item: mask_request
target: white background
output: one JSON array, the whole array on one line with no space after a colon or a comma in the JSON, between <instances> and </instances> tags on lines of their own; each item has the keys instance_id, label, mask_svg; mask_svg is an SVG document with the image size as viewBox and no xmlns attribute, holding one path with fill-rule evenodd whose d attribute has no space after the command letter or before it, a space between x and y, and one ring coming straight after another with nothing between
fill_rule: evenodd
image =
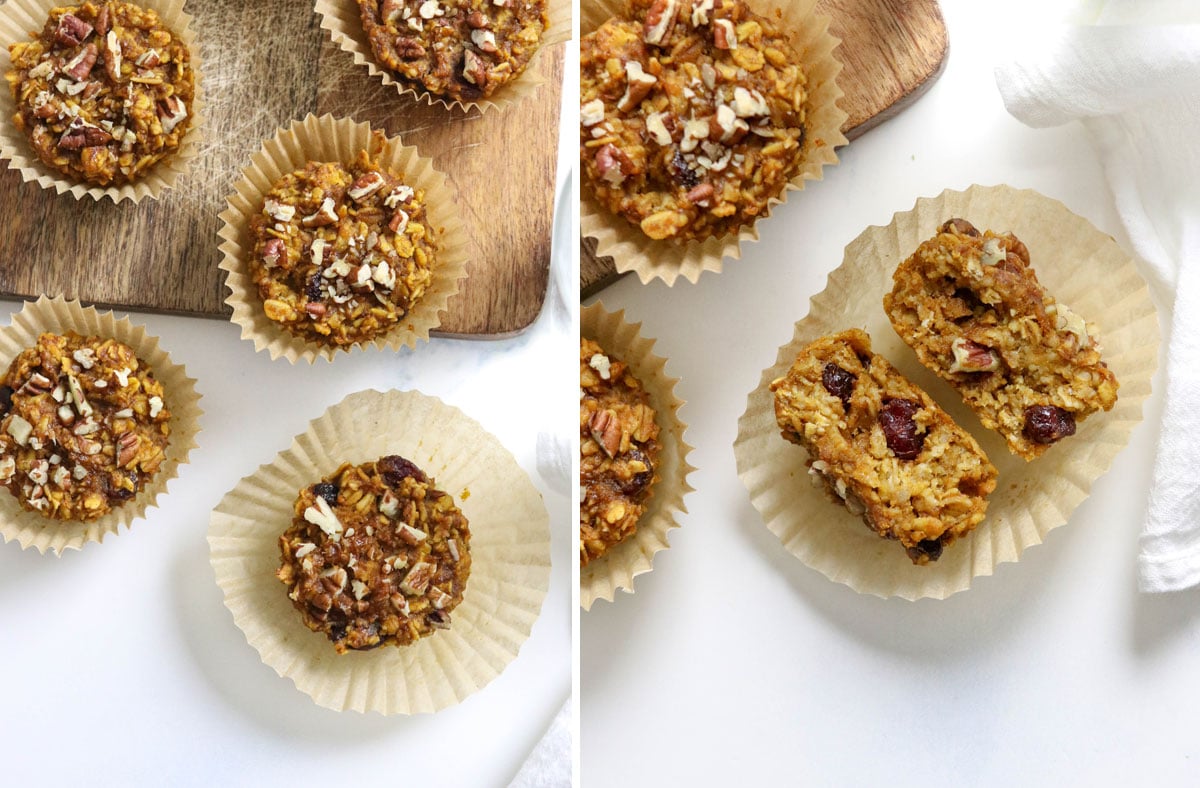
<instances>
[{"instance_id":1,"label":"white background","mask_svg":"<svg viewBox=\"0 0 1200 788\"><path fill-rule=\"evenodd\" d=\"M432 787L506 785L571 693L573 523L569 481L539 476L534 453L539 431L572 433L575 381L574 321L551 305L525 334L503 342L436 339L400 353L369 351L297 367L255 351L232 323L134 314L195 379L204 398L200 444L157 508L127 531L58 558L8 543L0 552L0 786L171 785L220 786L386 784ZM550 588L540 617L518 656L496 680L454 708L411 718L334 712L319 707L264 665L232 621L211 569L206 535L210 511L231 487L286 448L307 423L347 395L366 388L416 389L457 406L499 438L540 489L549 508L553 563ZM554 265L559 291L575 294L570 263L575 236L566 217L558 219ZM573 146L575 97L567 91L569 130ZM0 325L19 306L0 302ZM560 162L559 192L564 193L565 170ZM553 357L566 359L558 368L545 362Z\"/></svg>"},{"instance_id":2,"label":"white background","mask_svg":"<svg viewBox=\"0 0 1200 788\"><path fill-rule=\"evenodd\" d=\"M1145 509L1161 407L1161 370L1142 423L1092 495L1045 543L946 601L909 602L862 596L804 566L765 528L736 475L731 445L749 393L842 257L842 249L867 226L885 224L920 198L979 183L1033 188L1064 203L1127 246L1095 153L1081 127L1031 131L1005 113L991 71L1028 29L1064 13L1052 3L982 3L948 0L942 3L952 46L941 81L913 107L840 151L841 162L776 211L740 261L726 261L726 272L668 288L627 279L600 295L608 310L621 307L657 345L688 404L682 410L696 471L681 527L632 595L620 594L613 604L599 602L582 617L582 763L586 787L645 785L1193 785L1200 770L1200 668L1200 595L1140 596L1135 589L1137 538Z\"/></svg>"}]
</instances>

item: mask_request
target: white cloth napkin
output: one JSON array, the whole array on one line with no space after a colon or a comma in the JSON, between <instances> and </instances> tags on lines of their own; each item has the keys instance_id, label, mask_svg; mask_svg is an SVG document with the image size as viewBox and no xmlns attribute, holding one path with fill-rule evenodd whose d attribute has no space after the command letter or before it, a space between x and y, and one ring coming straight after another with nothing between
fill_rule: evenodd
<instances>
[{"instance_id":1,"label":"white cloth napkin","mask_svg":"<svg viewBox=\"0 0 1200 788\"><path fill-rule=\"evenodd\" d=\"M1200 25L1146 26L1103 26L1059 27L1032 41L1014 59L996 68L996 81L1008 111L1028 126L1045 127L1080 120L1090 132L1101 154L1117 208L1158 300L1167 350L1165 404L1147 513L1141 537L1138 562L1140 590L1151 592L1178 590L1200 583ZM1111 3L1117 12L1108 16L1129 19L1136 3ZM1157 3L1156 22L1164 19L1163 3ZM1197 10L1179 5L1180 10L1194 18Z\"/></svg>"},{"instance_id":2,"label":"white cloth napkin","mask_svg":"<svg viewBox=\"0 0 1200 788\"><path fill-rule=\"evenodd\" d=\"M557 715L516 776L510 784L509 788L569 788L572 783L572 725L571 702L569 698Z\"/></svg>"}]
</instances>

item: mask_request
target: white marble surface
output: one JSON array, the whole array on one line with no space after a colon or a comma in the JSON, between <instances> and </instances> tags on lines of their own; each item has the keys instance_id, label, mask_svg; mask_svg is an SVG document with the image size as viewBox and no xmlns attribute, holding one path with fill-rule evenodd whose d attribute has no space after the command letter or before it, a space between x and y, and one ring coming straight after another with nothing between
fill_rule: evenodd
<instances>
[{"instance_id":1,"label":"white marble surface","mask_svg":"<svg viewBox=\"0 0 1200 788\"><path fill-rule=\"evenodd\" d=\"M1135 553L1150 484L1153 446L1161 412L1161 371L1143 423L1085 503L1042 544L950 600L912 603L861 596L802 565L767 531L737 477L731 448L748 394L855 235L945 188L1005 182L1057 198L1123 243L1123 234L1096 157L1081 127L1032 131L1005 114L990 69L1025 26L1067 13L1066 4L1019 2L1003 6L956 0L942 2L952 46L944 77L916 105L841 151L842 162L779 209L741 261L727 261L726 272L670 289L627 279L600 295L607 308L624 307L679 377L695 472L687 514L651 573L637 580L637 594L597 605L582 619L582 771L586 788L641 785L1193 785L1197 768L1200 678L1194 659L1200 640L1200 595L1140 596L1135 591Z\"/></svg>"},{"instance_id":2,"label":"white marble surface","mask_svg":"<svg viewBox=\"0 0 1200 788\"><path fill-rule=\"evenodd\" d=\"M0 544L0 669L4 678L0 714L3 785L333 785L364 781L424 787L507 785L571 692L572 485L540 477L535 456L538 432L568 429L573 421L574 362L553 367L546 358L574 358L574 321L547 309L524 335L501 341L433 340L413 351L357 353L330 363L294 367L254 351L235 326L219 321L136 315L198 382L204 410L200 446L158 507L127 531L59 558ZM264 665L235 626L213 577L206 538L210 511L236 482L270 460L327 407L364 388L416 389L456 405L498 437L530 475L545 498L551 522L553 564L550 588L540 616L519 655L496 680L457 706L430 716L394 717L325 711ZM556 235L554 267L570 267L575 235L564 221ZM0 325L19 305L2 302Z\"/></svg>"}]
</instances>

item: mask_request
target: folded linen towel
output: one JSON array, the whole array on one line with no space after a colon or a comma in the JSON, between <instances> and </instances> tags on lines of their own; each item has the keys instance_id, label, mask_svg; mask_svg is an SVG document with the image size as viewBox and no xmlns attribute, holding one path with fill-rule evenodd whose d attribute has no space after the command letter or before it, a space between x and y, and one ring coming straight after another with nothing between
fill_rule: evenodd
<instances>
[{"instance_id":1,"label":"folded linen towel","mask_svg":"<svg viewBox=\"0 0 1200 788\"><path fill-rule=\"evenodd\" d=\"M572 725L571 702L569 698L555 717L543 737L535 747L508 788L569 788L572 783Z\"/></svg>"},{"instance_id":2,"label":"folded linen towel","mask_svg":"<svg viewBox=\"0 0 1200 788\"><path fill-rule=\"evenodd\" d=\"M1200 463L1200 285L1200 25L1144 26L1102 25L1056 28L995 70L997 84L1008 111L1027 125L1043 128L1079 119L1090 132L1099 149L1118 210L1158 301L1166 342L1166 394L1151 493L1138 556L1139 588L1148 592L1179 590L1200 583L1200 489L1196 471ZM1114 3L1108 18L1129 18L1131 4ZM1158 3L1156 21L1164 19L1164 3Z\"/></svg>"}]
</instances>

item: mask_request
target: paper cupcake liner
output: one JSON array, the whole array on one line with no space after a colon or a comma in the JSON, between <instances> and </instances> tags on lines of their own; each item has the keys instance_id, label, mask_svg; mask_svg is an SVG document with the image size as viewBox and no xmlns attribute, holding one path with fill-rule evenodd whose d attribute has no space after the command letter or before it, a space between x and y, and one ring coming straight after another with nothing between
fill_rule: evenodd
<instances>
[{"instance_id":1,"label":"paper cupcake liner","mask_svg":"<svg viewBox=\"0 0 1200 788\"><path fill-rule=\"evenodd\" d=\"M668 532L679 526L678 515L688 512L682 498L694 489L687 481L688 474L696 469L686 461L691 448L684 440L686 425L679 419L678 411L683 402L673 393L678 378L667 377L665 369L666 360L652 353L655 340L639 336L640 324L625 323L623 310L613 313L606 312L601 303L581 308L580 325L581 336L595 341L607 352L627 363L650 397L660 431L661 450L657 470L659 478L652 488L652 495L634 534L580 569L580 598L582 607L587 611L598 598L612 602L618 589L634 593L634 577L652 570L654 554L669 547Z\"/></svg>"},{"instance_id":2,"label":"paper cupcake liner","mask_svg":"<svg viewBox=\"0 0 1200 788\"><path fill-rule=\"evenodd\" d=\"M79 200L86 195L97 201L107 197L117 204L125 200L137 203L146 198L156 199L188 171L191 163L199 154L203 135L204 109L200 55L191 26L193 18L184 11L184 0L130 0L141 7L158 13L163 24L174 32L189 48L195 88L191 109L191 124L178 149L171 155L162 160L135 182L121 186L102 187L68 179L63 173L43 163L32 151L25 135L16 129L12 122L17 107L6 83L0 93L0 159L9 159L9 168L18 170L24 182L35 182L45 189L53 189L59 194L69 193ZM7 56L9 45L30 40L30 32L41 31L53 8L82 4L83 0L9 0L0 7L0 49L5 53L4 70L12 64Z\"/></svg>"},{"instance_id":3,"label":"paper cupcake liner","mask_svg":"<svg viewBox=\"0 0 1200 788\"><path fill-rule=\"evenodd\" d=\"M780 348L775 364L764 372L742 415L734 448L738 471L754 506L787 549L807 565L861 593L890 597L942 599L969 587L974 577L992 574L999 563L1017 561L1027 547L1041 543L1049 531L1066 523L1098 477L1105 473L1139 421L1157 363L1159 326L1148 288L1131 258L1115 241L1057 201L1033 192L1002 185L944 192L936 198L919 198L913 210L896 214L890 225L869 227L845 249L844 263L830 274L826 289L813 298L809 315L797 323L792 341ZM1059 443L1041 458L1028 463L1009 452L999 434L985 428L952 388L923 367L893 329L882 306L883 294L891 289L893 270L947 219L963 217L982 230L1011 231L1028 246L1033 267L1047 291L1098 326L1102 356L1120 381L1119 399L1111 411L1095 413L1079 424L1077 435ZM897 543L881 539L855 516L831 502L809 482L803 449L784 440L776 423L769 383L785 373L802 347L817 337L853 327L862 328L872 336L873 349L926 391L977 440L999 472L997 489L990 497L985 521L968 536L949 546L937 562L915 567Z\"/></svg>"},{"instance_id":4,"label":"paper cupcake liner","mask_svg":"<svg viewBox=\"0 0 1200 788\"><path fill-rule=\"evenodd\" d=\"M458 292L460 280L465 277L471 246L456 209L457 195L444 174L434 168L431 160L421 156L415 147L402 145L397 138L387 138L380 152L370 125L327 115L310 115L281 130L254 155L227 200L228 208L220 214L221 269L227 272L226 285L230 292L225 302L233 311L231 319L242 328L241 338L253 341L257 352L266 349L273 360L283 356L292 364L301 359L312 364L318 356L331 362L338 352L369 345L396 350L404 346L415 348L418 341L428 341L430 331L438 326L450 298ZM327 347L294 335L265 316L262 300L250 275L246 257L254 251L248 220L262 209L264 197L281 177L303 167L308 161L340 161L349 164L362 149L369 149L383 167L403 174L407 185L424 190L431 225L441 228L437 261L431 285L399 324L372 340L345 347Z\"/></svg>"},{"instance_id":5,"label":"paper cupcake liner","mask_svg":"<svg viewBox=\"0 0 1200 788\"><path fill-rule=\"evenodd\" d=\"M15 357L28 348L35 346L40 334L73 331L81 335L111 338L130 346L138 358L145 362L164 387L166 404L171 411L171 432L165 460L151 480L136 497L94 521L80 522L56 520L22 509L9 490L0 490L0 534L5 542L16 541L25 549L32 548L60 556L65 549L79 550L88 542L98 542L143 516L167 490L168 482L178 475L179 467L187 462L191 450L195 448L201 410L194 380L159 347L157 338L147 335L144 327L132 325L127 318L116 319L111 312L101 312L72 300L42 296L35 302L27 302L8 327L0 328L0 374L7 370Z\"/></svg>"},{"instance_id":6,"label":"paper cupcake liner","mask_svg":"<svg viewBox=\"0 0 1200 788\"><path fill-rule=\"evenodd\" d=\"M474 420L436 398L413 391L366 391L352 394L310 424L275 461L242 480L213 511L208 535L212 566L234 620L266 664L324 708L385 714L431 713L456 704L494 679L517 655L538 616L548 588L550 572L550 539L547 513L542 498L512 455ZM453 496L469 522L472 565L463 600L453 613L451 627L401 648L390 646L338 655L325 635L308 630L275 575L281 559L277 540L291 522L297 493L335 470L343 462L362 463L390 454L403 455L435 479L438 488Z\"/></svg>"},{"instance_id":7,"label":"paper cupcake liner","mask_svg":"<svg viewBox=\"0 0 1200 788\"><path fill-rule=\"evenodd\" d=\"M588 182L581 185L581 233L596 240L596 256L612 258L618 273L635 272L643 284L659 278L672 287L680 276L694 284L704 271L721 272L724 258L740 259L742 244L759 240L759 224L769 217L774 206L785 203L789 191L803 189L807 180L821 180L823 166L837 164L835 148L848 143L841 130L848 116L836 103L844 93L835 81L843 66L833 53L841 41L829 33L830 16L816 13L817 0L800 0L790 3L780 0L748 0L749 7L761 16L775 18L776 11L782 14L780 27L792 33L791 40L808 74L805 156L800 169L779 196L771 198L765 211L753 223L722 237L684 243L651 239L637 227L598 203ZM624 12L624 0L581 0L581 33L586 36L612 17Z\"/></svg>"},{"instance_id":8,"label":"paper cupcake liner","mask_svg":"<svg viewBox=\"0 0 1200 788\"><path fill-rule=\"evenodd\" d=\"M572 29L572 3L568 0L547 0L548 27L543 31L541 43L523 72L516 78L496 90L490 97L474 101L464 101L442 97L429 92L421 86L398 77L390 70L378 63L363 28L358 3L354 0L316 0L315 11L320 17L320 26L329 33L333 44L351 55L355 64L366 67L371 77L380 79L384 85L394 86L399 96L410 95L431 106L439 104L447 109L460 108L465 112L476 106L482 112L495 108L505 108L532 96L545 82L544 78L533 70L534 65L550 46L570 40Z\"/></svg>"}]
</instances>

